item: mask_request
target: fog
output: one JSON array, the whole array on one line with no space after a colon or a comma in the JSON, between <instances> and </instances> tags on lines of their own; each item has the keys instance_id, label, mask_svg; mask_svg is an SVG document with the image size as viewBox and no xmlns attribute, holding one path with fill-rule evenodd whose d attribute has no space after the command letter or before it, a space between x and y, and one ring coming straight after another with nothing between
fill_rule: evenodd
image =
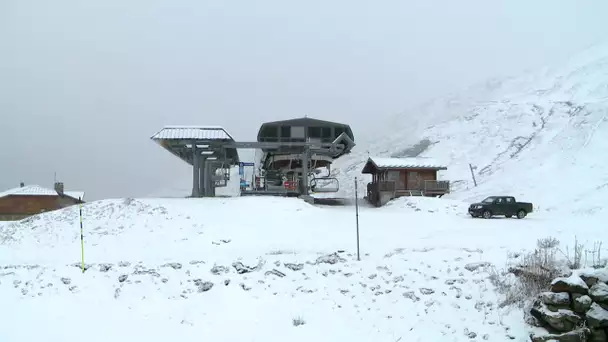
<instances>
[{"instance_id":1,"label":"fog","mask_svg":"<svg viewBox=\"0 0 608 342\"><path fill-rule=\"evenodd\" d=\"M179 177L190 177L187 165L151 141L149 137L165 125L222 125L239 141L254 140L261 122L305 116L349 123L358 139L382 124L382 120L425 100L492 77L509 76L522 71L558 61L606 37L608 1L488 0L363 1L345 0L321 1L154 1L150 0L54 1L0 0L0 192L22 182L52 187L55 173L68 190L84 190L88 200L129 196L144 196L175 184Z\"/></svg>"}]
</instances>

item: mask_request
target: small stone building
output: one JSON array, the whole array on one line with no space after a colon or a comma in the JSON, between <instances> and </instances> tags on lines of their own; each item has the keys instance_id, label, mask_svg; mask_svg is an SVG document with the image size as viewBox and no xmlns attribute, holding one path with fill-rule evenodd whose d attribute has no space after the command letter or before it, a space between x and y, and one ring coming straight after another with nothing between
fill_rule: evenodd
<instances>
[{"instance_id":1,"label":"small stone building","mask_svg":"<svg viewBox=\"0 0 608 342\"><path fill-rule=\"evenodd\" d=\"M0 221L20 220L30 216L45 212L59 209L83 202L84 192L78 191L64 191L63 183L55 183L54 189L45 188L38 185L26 185L22 182L19 187L0 192Z\"/></svg>"}]
</instances>

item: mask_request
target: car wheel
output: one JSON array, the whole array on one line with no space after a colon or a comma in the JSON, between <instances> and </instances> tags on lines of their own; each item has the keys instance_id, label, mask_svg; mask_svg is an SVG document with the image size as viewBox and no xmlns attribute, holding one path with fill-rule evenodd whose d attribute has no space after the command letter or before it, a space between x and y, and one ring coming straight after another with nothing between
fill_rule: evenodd
<instances>
[{"instance_id":1,"label":"car wheel","mask_svg":"<svg viewBox=\"0 0 608 342\"><path fill-rule=\"evenodd\" d=\"M510 218L513 216L511 215L505 215L506 218Z\"/></svg>"},{"instance_id":2,"label":"car wheel","mask_svg":"<svg viewBox=\"0 0 608 342\"><path fill-rule=\"evenodd\" d=\"M492 217L492 213L490 211L486 210L485 210L482 215L483 215L483 218L486 219L490 219Z\"/></svg>"},{"instance_id":3,"label":"car wheel","mask_svg":"<svg viewBox=\"0 0 608 342\"><path fill-rule=\"evenodd\" d=\"M518 219L522 219L526 217L526 213L525 210L522 209L517 212L517 217Z\"/></svg>"}]
</instances>

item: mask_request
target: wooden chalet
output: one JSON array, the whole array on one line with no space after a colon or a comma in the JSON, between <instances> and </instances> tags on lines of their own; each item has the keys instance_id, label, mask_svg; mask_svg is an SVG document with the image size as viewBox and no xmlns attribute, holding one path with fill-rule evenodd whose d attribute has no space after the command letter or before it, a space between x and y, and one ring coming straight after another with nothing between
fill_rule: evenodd
<instances>
[{"instance_id":1,"label":"wooden chalet","mask_svg":"<svg viewBox=\"0 0 608 342\"><path fill-rule=\"evenodd\" d=\"M382 206L392 199L404 196L425 196L440 197L449 192L449 181L438 180L438 171L443 170L447 170L447 168L429 158L385 158L369 157L362 171L363 174L372 174L372 182L367 184L367 199L373 204L377 206Z\"/></svg>"}]
</instances>

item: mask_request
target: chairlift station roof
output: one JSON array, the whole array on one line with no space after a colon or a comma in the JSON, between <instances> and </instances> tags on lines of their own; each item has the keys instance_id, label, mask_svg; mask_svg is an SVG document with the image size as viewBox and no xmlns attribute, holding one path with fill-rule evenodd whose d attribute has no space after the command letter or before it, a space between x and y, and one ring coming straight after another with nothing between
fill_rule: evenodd
<instances>
[{"instance_id":1,"label":"chairlift station roof","mask_svg":"<svg viewBox=\"0 0 608 342\"><path fill-rule=\"evenodd\" d=\"M176 156L191 165L193 165L193 150L192 146L195 145L200 151L202 148L201 154L205 154L207 158L221 160L227 159L231 165L236 165L240 162L236 148L222 148L223 145L234 141L231 135L223 128L219 126L166 126L153 135L151 139Z\"/></svg>"}]
</instances>

